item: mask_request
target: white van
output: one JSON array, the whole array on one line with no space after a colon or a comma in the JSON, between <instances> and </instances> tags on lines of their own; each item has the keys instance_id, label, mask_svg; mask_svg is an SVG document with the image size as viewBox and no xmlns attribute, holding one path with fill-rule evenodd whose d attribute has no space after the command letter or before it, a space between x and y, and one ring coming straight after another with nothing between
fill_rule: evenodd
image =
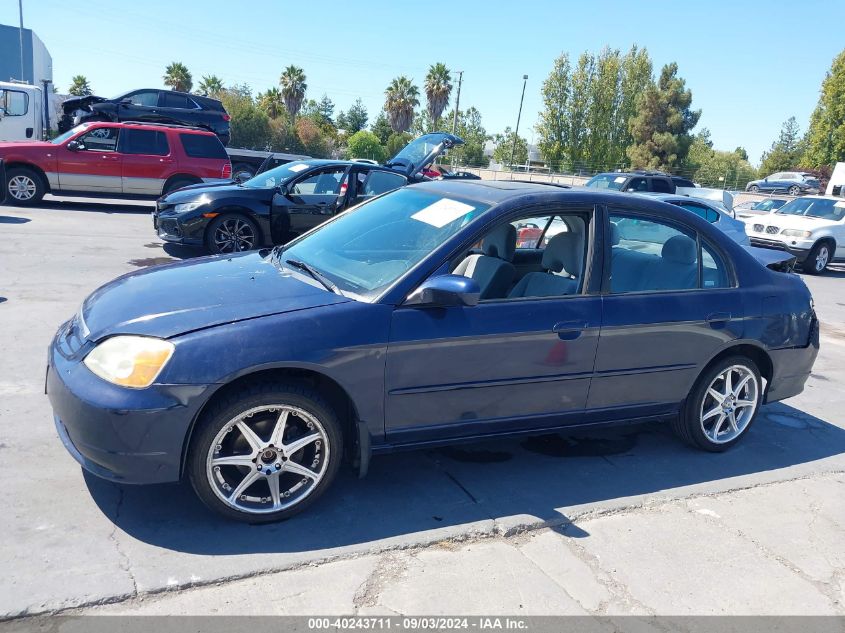
<instances>
[{"instance_id":1,"label":"white van","mask_svg":"<svg viewBox=\"0 0 845 633\"><path fill-rule=\"evenodd\" d=\"M41 88L32 85L0 82L0 141L43 140L45 124L43 92Z\"/></svg>"}]
</instances>

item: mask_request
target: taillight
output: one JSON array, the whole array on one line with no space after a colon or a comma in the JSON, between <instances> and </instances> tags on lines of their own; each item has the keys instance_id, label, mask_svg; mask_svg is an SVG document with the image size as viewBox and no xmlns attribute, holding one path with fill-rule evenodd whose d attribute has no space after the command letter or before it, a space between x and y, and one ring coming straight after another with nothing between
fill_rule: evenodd
<instances>
[{"instance_id":1,"label":"taillight","mask_svg":"<svg viewBox=\"0 0 845 633\"><path fill-rule=\"evenodd\" d=\"M231 116L227 113L223 113L223 120L228 122L229 121L231 120Z\"/></svg>"},{"instance_id":2,"label":"taillight","mask_svg":"<svg viewBox=\"0 0 845 633\"><path fill-rule=\"evenodd\" d=\"M224 165L222 171L222 179L230 179L232 175L232 163L227 161Z\"/></svg>"}]
</instances>

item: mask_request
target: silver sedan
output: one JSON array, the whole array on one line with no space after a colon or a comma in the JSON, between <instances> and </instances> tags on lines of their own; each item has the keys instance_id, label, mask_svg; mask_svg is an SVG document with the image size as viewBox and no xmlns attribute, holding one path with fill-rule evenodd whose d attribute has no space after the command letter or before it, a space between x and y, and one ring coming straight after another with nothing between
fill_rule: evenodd
<instances>
[{"instance_id":1,"label":"silver sedan","mask_svg":"<svg viewBox=\"0 0 845 633\"><path fill-rule=\"evenodd\" d=\"M639 194L648 196L674 205L696 214L714 224L736 242L744 246L750 246L749 238L745 230L745 223L735 218L729 209L718 202L714 201L675 194Z\"/></svg>"}]
</instances>

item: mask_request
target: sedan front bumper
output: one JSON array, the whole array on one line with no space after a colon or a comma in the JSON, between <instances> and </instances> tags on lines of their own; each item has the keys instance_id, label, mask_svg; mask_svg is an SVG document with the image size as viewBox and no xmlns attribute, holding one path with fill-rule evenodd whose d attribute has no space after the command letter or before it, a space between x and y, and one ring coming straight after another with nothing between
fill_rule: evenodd
<instances>
[{"instance_id":1,"label":"sedan front bumper","mask_svg":"<svg viewBox=\"0 0 845 633\"><path fill-rule=\"evenodd\" d=\"M785 251L795 256L798 263L802 263L809 255L810 248L797 243L793 245L777 240L768 239L750 235L749 238L751 246L776 250Z\"/></svg>"}]
</instances>

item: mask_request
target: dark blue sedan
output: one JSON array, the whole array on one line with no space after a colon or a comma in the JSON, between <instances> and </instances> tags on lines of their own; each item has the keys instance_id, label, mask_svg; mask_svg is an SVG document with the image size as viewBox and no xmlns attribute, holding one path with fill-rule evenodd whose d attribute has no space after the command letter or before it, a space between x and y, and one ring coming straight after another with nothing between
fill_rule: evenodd
<instances>
[{"instance_id":1,"label":"dark blue sedan","mask_svg":"<svg viewBox=\"0 0 845 633\"><path fill-rule=\"evenodd\" d=\"M685 442L708 451L725 451L746 434L761 404L800 394L819 350L818 325L808 288L788 269L790 254L744 249L706 221L672 205L635 196L515 182L441 181L411 186L377 198L341 215L281 248L181 262L123 276L95 291L55 336L50 351L47 387L58 432L68 451L90 472L117 482L150 483L190 479L199 497L211 508L231 518L255 522L279 520L302 510L326 491L344 460L364 474L372 454L500 436L656 419L669 422ZM538 226L538 235L517 245L517 226Z\"/></svg>"}]
</instances>

